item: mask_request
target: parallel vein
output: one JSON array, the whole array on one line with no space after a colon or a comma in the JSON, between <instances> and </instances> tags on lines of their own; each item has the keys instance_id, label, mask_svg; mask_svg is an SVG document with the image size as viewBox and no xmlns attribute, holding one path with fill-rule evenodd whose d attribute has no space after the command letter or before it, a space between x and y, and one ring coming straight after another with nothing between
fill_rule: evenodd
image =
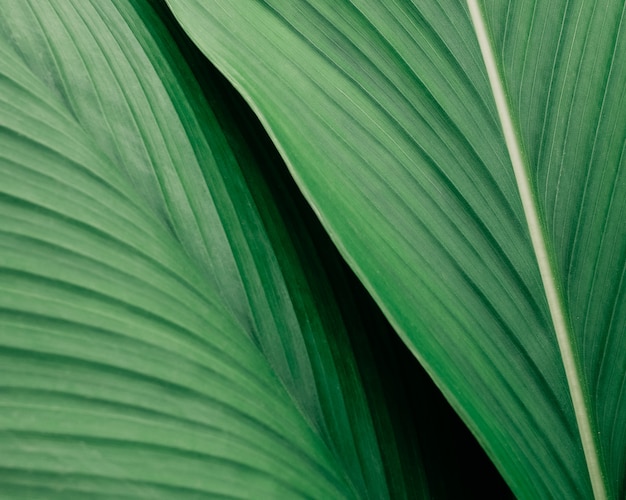
<instances>
[{"instance_id":1,"label":"parallel vein","mask_svg":"<svg viewBox=\"0 0 626 500\"><path fill-rule=\"evenodd\" d=\"M604 499L608 497L599 458L599 454L593 433L590 418L590 411L586 403L581 381L581 374L577 365L572 343L572 333L566 320L564 308L557 287L555 275L548 253L545 239L529 177L504 90L478 0L467 0L468 6L489 79L520 196L535 255L539 268L564 367L589 474L595 499Z\"/></svg>"}]
</instances>

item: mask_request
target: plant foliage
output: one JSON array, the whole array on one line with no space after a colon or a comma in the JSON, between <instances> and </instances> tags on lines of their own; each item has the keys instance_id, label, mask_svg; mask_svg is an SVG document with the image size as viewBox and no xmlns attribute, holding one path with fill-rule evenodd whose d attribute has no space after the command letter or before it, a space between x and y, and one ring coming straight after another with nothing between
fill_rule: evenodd
<instances>
[{"instance_id":1,"label":"plant foliage","mask_svg":"<svg viewBox=\"0 0 626 500\"><path fill-rule=\"evenodd\" d=\"M10 498L205 498L368 498L460 497L474 487L453 455L465 452L453 441L460 435L445 405L411 361L419 360L519 498L624 498L626 494L626 139L626 56L623 2L444 2L300 0L288 1L1 0L0 24L0 382L0 484ZM382 310L393 331L336 254L333 243ZM254 110L255 118L204 58L220 70ZM415 356L405 358L396 333Z\"/></svg>"}]
</instances>

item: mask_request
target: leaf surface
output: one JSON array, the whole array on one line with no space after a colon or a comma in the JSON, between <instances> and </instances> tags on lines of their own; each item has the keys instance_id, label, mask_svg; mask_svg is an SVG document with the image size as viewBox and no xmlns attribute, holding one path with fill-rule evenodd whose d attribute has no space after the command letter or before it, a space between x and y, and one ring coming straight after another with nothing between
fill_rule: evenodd
<instances>
[{"instance_id":1,"label":"leaf surface","mask_svg":"<svg viewBox=\"0 0 626 500\"><path fill-rule=\"evenodd\" d=\"M403 338L478 437L519 498L622 498L626 492L626 397L626 351L624 347L626 327L626 175L624 166L626 69L623 2L480 2L482 28L463 2L275 1L168 0L171 9L195 42L241 92L260 117L332 238ZM486 56L476 37L482 33L492 49L493 75L487 75ZM507 137L514 137L522 170L516 178L514 148L507 147ZM501 97L512 128L508 132L497 97Z\"/></svg>"},{"instance_id":2,"label":"leaf surface","mask_svg":"<svg viewBox=\"0 0 626 500\"><path fill-rule=\"evenodd\" d=\"M261 175L253 173L255 160L232 128L219 122L175 42L158 4L141 1L3 1L0 22L0 240L0 484L12 498L54 497L67 498L293 498L414 497L428 492L414 435L386 410L382 383L364 379L380 370L366 336L356 337L370 318L348 300L337 306L337 289L331 284L293 202L281 201L287 215L281 216ZM361 344L359 361L352 353L355 340Z\"/></svg>"}]
</instances>

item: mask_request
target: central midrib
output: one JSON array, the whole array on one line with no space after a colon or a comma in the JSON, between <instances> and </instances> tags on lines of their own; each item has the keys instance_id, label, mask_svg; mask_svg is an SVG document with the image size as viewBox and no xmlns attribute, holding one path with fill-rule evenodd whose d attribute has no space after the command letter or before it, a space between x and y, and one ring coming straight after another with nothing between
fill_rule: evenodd
<instances>
[{"instance_id":1,"label":"central midrib","mask_svg":"<svg viewBox=\"0 0 626 500\"><path fill-rule=\"evenodd\" d=\"M467 0L468 6L487 72L501 125L515 177L525 216L548 304L566 376L594 495L597 500L605 500L608 496L603 478L597 446L592 429L589 410L586 404L579 371L573 349L571 332L566 318L564 308L556 284L555 274L548 253L543 229L539 219L536 201L508 103L478 0Z\"/></svg>"}]
</instances>

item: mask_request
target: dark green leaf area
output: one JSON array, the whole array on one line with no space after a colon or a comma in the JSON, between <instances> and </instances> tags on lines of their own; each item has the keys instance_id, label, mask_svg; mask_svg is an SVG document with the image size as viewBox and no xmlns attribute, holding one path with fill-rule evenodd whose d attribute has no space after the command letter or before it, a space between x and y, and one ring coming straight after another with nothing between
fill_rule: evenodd
<instances>
[{"instance_id":1,"label":"dark green leaf area","mask_svg":"<svg viewBox=\"0 0 626 500\"><path fill-rule=\"evenodd\" d=\"M479 439L519 498L587 498L606 489L608 498L623 498L626 485L625 378L626 282L626 198L624 168L626 72L623 25L626 11L623 1L481 2L279 0L222 1L166 0L193 41L241 93L259 117L309 203L339 249L396 330ZM508 142L495 105L498 98L514 126ZM515 175L510 144L518 141L522 166ZM484 11L485 28L470 15L468 4ZM479 47L477 33L495 48L492 57ZM553 317L563 317L562 327L554 328ZM494 91L491 83L501 83L504 95ZM536 241L532 242L527 222L531 221ZM496 68L490 78L485 60Z\"/></svg>"},{"instance_id":2,"label":"dark green leaf area","mask_svg":"<svg viewBox=\"0 0 626 500\"><path fill-rule=\"evenodd\" d=\"M104 497L123 495L135 498L209 497L287 498L294 497L339 498L363 495L365 478L385 493L384 471L366 399L349 352L332 353L325 340L324 325L310 299L304 316L293 301L270 240L223 133L168 33L149 4L142 2L3 2L0 49L0 184L0 339L2 362L0 463L7 491L26 496L44 491ZM333 409L337 428L328 431L322 391L340 405ZM358 434L360 450L347 425L359 422ZM318 389L317 373L324 373L328 388ZM297 275L290 287L307 286ZM335 368L334 358L346 360Z\"/></svg>"},{"instance_id":3,"label":"dark green leaf area","mask_svg":"<svg viewBox=\"0 0 626 500\"><path fill-rule=\"evenodd\" d=\"M410 498L456 494L445 478L462 476L461 466L450 472L444 455L465 456L452 439L460 424L445 425L440 444L426 441L451 413L393 336L387 323L340 259L293 184L271 143L249 111L181 35L159 3L3 0L0 27L0 403L0 486L10 498Z\"/></svg>"},{"instance_id":4,"label":"dark green leaf area","mask_svg":"<svg viewBox=\"0 0 626 500\"><path fill-rule=\"evenodd\" d=\"M310 283L320 290L311 295L317 302L318 308L331 309L338 307L346 325L351 349L354 353L376 425L388 482L393 498L403 498L408 490L417 492L421 481L425 481L428 487L419 496L438 498L511 498L512 494L489 459L415 358L400 340L360 282L342 259L315 215L300 193L282 160L256 117L233 88L199 52L175 22L171 20L168 25L201 85L208 100L221 99L212 106L223 129L230 132L228 136L267 228L282 227L272 223L277 217L283 220L290 236L275 234L281 248L288 242L295 247L294 257L299 259ZM414 465L419 458L416 453L423 455L424 474L420 476ZM321 287L325 282L318 278L323 275L330 276L330 289ZM248 146L256 161L251 161L246 155L250 150L237 146L244 143ZM402 490L402 482L413 483L413 489ZM275 200L277 213L272 203L267 203L268 198ZM393 455L396 445L400 455ZM167 20L168 11L162 14Z\"/></svg>"}]
</instances>

